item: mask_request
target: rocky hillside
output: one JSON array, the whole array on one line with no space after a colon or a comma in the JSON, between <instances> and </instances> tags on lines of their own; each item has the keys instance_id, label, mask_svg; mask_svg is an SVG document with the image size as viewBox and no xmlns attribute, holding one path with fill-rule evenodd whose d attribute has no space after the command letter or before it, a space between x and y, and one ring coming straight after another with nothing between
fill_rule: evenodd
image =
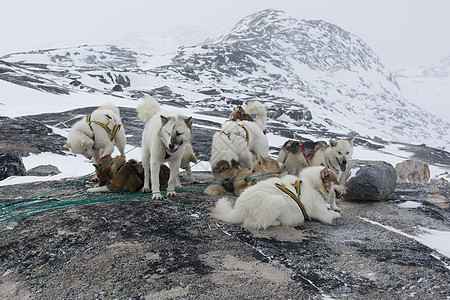
<instances>
[{"instance_id":1,"label":"rocky hillside","mask_svg":"<svg viewBox=\"0 0 450 300\"><path fill-rule=\"evenodd\" d=\"M450 229L449 189L447 184L437 181L425 184L400 183L386 201L339 201L342 216L331 226L312 221L293 228L275 227L265 231L248 231L237 226L224 224L212 219L208 211L218 199L202 193L204 186L215 183L210 172L196 172L194 176L201 181L200 185L192 185L182 176L182 183L188 190L161 202L152 201L150 196L138 193L86 194L86 190L93 186L89 176L75 179L53 180L50 176L46 181L0 186L0 299L261 299L268 298L291 299L449 299L450 256L442 246ZM0 118L1 148L24 156L28 153L45 152L63 153L65 138L47 129L56 127L62 130L93 109L89 107L64 112L11 118ZM217 125L197 118L194 122L194 150L201 160L210 150L211 137ZM135 110L121 107L121 116L128 135L128 144L140 146L143 124L137 119ZM450 165L450 156L422 146L404 145L430 163ZM370 142L358 139L355 144L371 147ZM438 243L429 244L433 237L441 238ZM284 133L294 135L293 130L285 127Z\"/></svg>"},{"instance_id":2,"label":"rocky hillside","mask_svg":"<svg viewBox=\"0 0 450 300\"><path fill-rule=\"evenodd\" d=\"M296 20L279 11L265 10L249 16L221 35L212 38L197 46L179 48L174 55L159 56L143 54L113 46L82 46L75 48L37 51L7 55L0 59L0 79L54 93L69 93L75 91L95 93L105 93L124 98L139 98L148 92L162 101L172 100L203 110L217 110L228 111L230 107L256 98L265 103L272 121L278 124L300 126L306 131L336 133L343 135L377 136L389 140L430 145L434 147L448 147L450 123L422 110L405 100L396 80L372 50L361 39L337 26L321 21Z\"/></svg>"}]
</instances>

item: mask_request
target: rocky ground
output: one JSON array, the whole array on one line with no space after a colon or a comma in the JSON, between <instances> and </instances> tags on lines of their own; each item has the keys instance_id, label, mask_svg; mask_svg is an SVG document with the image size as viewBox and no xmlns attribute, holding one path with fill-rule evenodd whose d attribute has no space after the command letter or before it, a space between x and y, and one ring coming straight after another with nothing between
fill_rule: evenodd
<instances>
[{"instance_id":1,"label":"rocky ground","mask_svg":"<svg viewBox=\"0 0 450 300\"><path fill-rule=\"evenodd\" d=\"M87 178L76 180L50 181L0 187L0 200L3 215L12 212L18 220L9 218L0 234L0 299L267 299L271 298L288 299L448 299L450 295L450 259L412 238L424 233L422 227L450 232L450 193L448 185L437 182L425 184L398 183L395 192L384 202L339 202L343 215L332 226L310 221L294 228L278 227L263 231L248 231L236 226L219 223L210 217L208 209L212 207L217 199L203 194L202 186L213 183L212 174L199 172L194 175L202 182L198 187L184 183L190 189L162 202L153 202L150 196L139 194L85 194L86 189L94 184ZM29 151L43 151L47 144L40 142L44 136L52 141L53 151L63 151L64 139L38 129L40 123L59 127L70 126L74 116L85 113L85 108L60 115L33 116L16 119L2 118L0 127L6 138L2 140L2 149L23 149L19 144L25 139ZM130 144L139 144L142 126L133 116L133 111L122 110ZM196 138L202 142L193 145L197 154L208 153L211 133L196 128ZM407 200L420 204L415 208L401 207ZM16 138L22 129L31 138ZM45 205L46 211L38 213L38 205ZM11 200L20 203L19 207L10 205ZM10 134L11 125L16 131L15 135ZM42 194L40 199L29 198Z\"/></svg>"}]
</instances>

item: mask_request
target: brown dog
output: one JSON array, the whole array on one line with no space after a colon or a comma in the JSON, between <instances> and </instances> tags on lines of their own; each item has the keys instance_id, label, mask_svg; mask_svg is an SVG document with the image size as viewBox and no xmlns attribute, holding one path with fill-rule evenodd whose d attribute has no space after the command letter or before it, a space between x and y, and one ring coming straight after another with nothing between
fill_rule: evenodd
<instances>
[{"instance_id":1,"label":"brown dog","mask_svg":"<svg viewBox=\"0 0 450 300\"><path fill-rule=\"evenodd\" d=\"M286 173L285 168L274 159L260 156L253 164L251 169L241 169L236 161L232 160L231 164L224 160L220 161L213 170L214 176L220 180L222 184L212 185L208 186L204 191L204 193L212 196L223 195L227 193L232 193L238 197L249 185L253 185L257 181L281 175Z\"/></svg>"},{"instance_id":2,"label":"brown dog","mask_svg":"<svg viewBox=\"0 0 450 300\"><path fill-rule=\"evenodd\" d=\"M239 121L244 121L244 120L253 122L255 120L249 114L245 113L245 110L240 106L239 106L230 114L229 119L231 121L236 121L241 120Z\"/></svg>"},{"instance_id":3,"label":"brown dog","mask_svg":"<svg viewBox=\"0 0 450 300\"><path fill-rule=\"evenodd\" d=\"M87 190L88 192L109 191L126 191L135 192L141 189L144 183L144 173L142 163L131 159L127 161L124 156L118 156L113 159L112 160L110 154L100 159L95 165L96 170L96 174L100 181L99 186ZM166 165L161 165L160 172L160 183L161 189L167 187L170 171Z\"/></svg>"}]
</instances>

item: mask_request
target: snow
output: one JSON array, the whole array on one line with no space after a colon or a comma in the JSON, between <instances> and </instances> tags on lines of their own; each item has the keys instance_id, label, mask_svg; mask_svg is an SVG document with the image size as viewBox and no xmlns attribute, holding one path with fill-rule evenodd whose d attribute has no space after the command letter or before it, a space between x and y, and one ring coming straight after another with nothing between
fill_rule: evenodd
<instances>
[{"instance_id":1,"label":"snow","mask_svg":"<svg viewBox=\"0 0 450 300\"><path fill-rule=\"evenodd\" d=\"M413 201L406 201L402 203L397 205L399 208L408 209L414 209L422 206L423 205L419 202Z\"/></svg>"},{"instance_id":2,"label":"snow","mask_svg":"<svg viewBox=\"0 0 450 300\"><path fill-rule=\"evenodd\" d=\"M360 219L370 223L384 228L385 229L404 236L408 238L413 239L422 244L428 247L449 258L450 258L450 231L441 231L422 227L418 227L419 231L423 232L420 235L416 236L405 233L391 226L384 225L375 221L366 218L360 217Z\"/></svg>"}]
</instances>

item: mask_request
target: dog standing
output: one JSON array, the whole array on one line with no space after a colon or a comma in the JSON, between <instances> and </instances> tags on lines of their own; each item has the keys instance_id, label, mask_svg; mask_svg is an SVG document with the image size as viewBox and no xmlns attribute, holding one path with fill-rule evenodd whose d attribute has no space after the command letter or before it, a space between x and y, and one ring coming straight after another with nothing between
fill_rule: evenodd
<instances>
[{"instance_id":1,"label":"dog standing","mask_svg":"<svg viewBox=\"0 0 450 300\"><path fill-rule=\"evenodd\" d=\"M161 111L159 103L151 97L147 96L137 108L138 116L145 124L142 139L142 162L144 170L144 185L141 192L150 192L149 183L149 178L151 173L152 199L162 199L163 197L160 192L159 175L158 177L160 167L164 162L168 162L170 170L170 175L167 196L176 196L175 188L181 188L178 175L181 162L186 148L192 137L192 117L187 117L180 115Z\"/></svg>"},{"instance_id":2,"label":"dog standing","mask_svg":"<svg viewBox=\"0 0 450 300\"><path fill-rule=\"evenodd\" d=\"M260 102L256 101L251 103L245 112L248 114L256 114L256 118L254 122L248 121L226 121L222 126L220 132L215 133L213 137L211 157L210 161L213 171L224 162L232 166L231 162L234 160L243 168L250 168L254 160L254 157L263 156L267 157L269 152L268 140L264 132L267 119L266 110Z\"/></svg>"},{"instance_id":3,"label":"dog standing","mask_svg":"<svg viewBox=\"0 0 450 300\"><path fill-rule=\"evenodd\" d=\"M233 207L232 203L226 198L221 198L211 212L212 216L217 219L232 224L238 224L248 229L266 229L270 226L295 226L301 224L306 220L314 219L326 224L331 224L334 218L341 217L339 213L328 209L326 205L327 198L334 197L336 193L340 195L346 193L346 187L338 181L337 176L334 172L326 168L320 166L307 168L301 172L300 177L291 175L287 175L281 178L272 178L259 182L255 185L248 188L238 197Z\"/></svg>"},{"instance_id":4,"label":"dog standing","mask_svg":"<svg viewBox=\"0 0 450 300\"><path fill-rule=\"evenodd\" d=\"M347 162L350 160L353 153L353 144L354 138L347 140L330 140L330 145L328 146L323 142L305 142L305 143L289 140L282 146L277 160L284 164L289 173L298 176L301 170L309 166L318 166L322 165L327 167L335 172L339 178L346 169Z\"/></svg>"},{"instance_id":5,"label":"dog standing","mask_svg":"<svg viewBox=\"0 0 450 300\"><path fill-rule=\"evenodd\" d=\"M120 117L119 109L111 104L105 104L95 110L90 114L74 124L71 129L68 136L68 140L65 147L70 149L74 154L81 154L89 159L93 158L94 162L97 162L101 157L112 154L114 150L114 145L116 145L121 155L123 155L126 143L126 138L124 129Z\"/></svg>"}]
</instances>

